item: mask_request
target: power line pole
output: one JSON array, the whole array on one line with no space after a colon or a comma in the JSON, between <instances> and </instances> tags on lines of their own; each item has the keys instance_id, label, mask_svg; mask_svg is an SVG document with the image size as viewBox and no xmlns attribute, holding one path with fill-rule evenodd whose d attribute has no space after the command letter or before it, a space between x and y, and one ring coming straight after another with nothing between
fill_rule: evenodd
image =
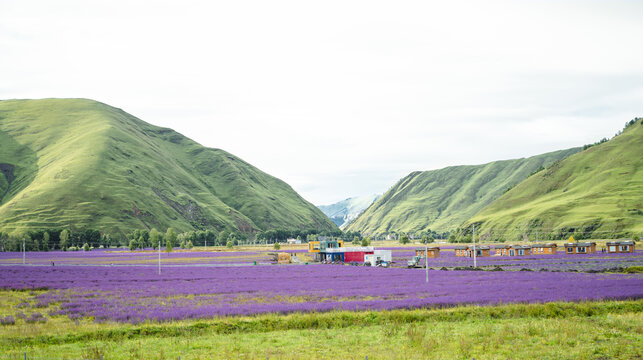
<instances>
[{"instance_id":1,"label":"power line pole","mask_svg":"<svg viewBox=\"0 0 643 360\"><path fill-rule=\"evenodd\" d=\"M475 242L475 225L472 225L472 233L473 243L474 267L475 269L477 266L476 247Z\"/></svg>"},{"instance_id":2,"label":"power line pole","mask_svg":"<svg viewBox=\"0 0 643 360\"><path fill-rule=\"evenodd\" d=\"M429 241L425 240L425 259L426 277L426 283L428 283L428 242Z\"/></svg>"}]
</instances>

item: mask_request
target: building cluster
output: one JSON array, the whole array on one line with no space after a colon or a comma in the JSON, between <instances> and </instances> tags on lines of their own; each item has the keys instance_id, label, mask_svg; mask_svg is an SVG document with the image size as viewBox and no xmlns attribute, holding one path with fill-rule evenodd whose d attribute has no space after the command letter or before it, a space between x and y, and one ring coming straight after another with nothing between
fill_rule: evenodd
<instances>
[{"instance_id":1,"label":"building cluster","mask_svg":"<svg viewBox=\"0 0 643 360\"><path fill-rule=\"evenodd\" d=\"M309 251L313 256L313 260L327 263L331 262L352 263L357 263L375 266L388 266L392 261L392 250L375 250L372 246L358 247L343 247L343 240L323 240L321 241L313 241L309 242Z\"/></svg>"},{"instance_id":2,"label":"building cluster","mask_svg":"<svg viewBox=\"0 0 643 360\"><path fill-rule=\"evenodd\" d=\"M519 245L497 245L493 247L495 256L515 256L538 255L553 255L558 253L558 245L554 243L547 243L545 244ZM573 243L567 243L563 245L561 250L568 254L580 254L597 253L596 242L575 242ZM467 246L455 246L455 255L462 257L473 257L475 252L475 256L491 256L491 248L488 246L476 246L471 245ZM609 253L630 253L635 251L635 243L631 240L621 241L607 242L606 247L601 251Z\"/></svg>"}]
</instances>

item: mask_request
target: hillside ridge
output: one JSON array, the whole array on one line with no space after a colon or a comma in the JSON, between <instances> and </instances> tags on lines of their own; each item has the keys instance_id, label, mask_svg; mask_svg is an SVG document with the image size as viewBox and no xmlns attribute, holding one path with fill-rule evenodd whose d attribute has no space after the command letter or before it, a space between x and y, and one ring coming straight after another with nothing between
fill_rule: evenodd
<instances>
[{"instance_id":1,"label":"hillside ridge","mask_svg":"<svg viewBox=\"0 0 643 360\"><path fill-rule=\"evenodd\" d=\"M519 159L504 160L478 165L457 165L435 170L412 172L394 185L379 199L345 229L352 231L359 231L369 234L382 234L392 232L402 232L419 233L430 230L441 232L453 230L503 193L507 189L517 184L538 170L579 151L581 148L572 148Z\"/></svg>"},{"instance_id":2,"label":"hillside ridge","mask_svg":"<svg viewBox=\"0 0 643 360\"><path fill-rule=\"evenodd\" d=\"M15 167L10 187L4 171L0 177L0 195L4 186L7 193L0 203L0 230L9 231L68 226L96 228L121 234L136 228L166 228L171 226L180 231L206 228L231 231L254 232L275 228L336 229L335 225L287 184L223 150L204 147L171 129L151 125L117 108L88 99L45 99L41 100L0 100L0 163Z\"/></svg>"}]
</instances>

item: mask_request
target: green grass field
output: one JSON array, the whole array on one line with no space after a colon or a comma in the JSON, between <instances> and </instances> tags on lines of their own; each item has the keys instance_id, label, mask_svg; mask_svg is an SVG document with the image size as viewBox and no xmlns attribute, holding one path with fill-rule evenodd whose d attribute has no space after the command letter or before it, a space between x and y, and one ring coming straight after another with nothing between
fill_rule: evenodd
<instances>
[{"instance_id":1,"label":"green grass field","mask_svg":"<svg viewBox=\"0 0 643 360\"><path fill-rule=\"evenodd\" d=\"M240 159L222 150L206 148L172 130L150 125L118 109L95 101L79 99L47 99L43 100L0 100L0 165L0 169L13 165L13 171L0 171L0 231L8 232L63 227L98 229L116 235L138 229L155 227L162 231L171 226L180 232L200 228L223 229L246 232L271 228L336 229L335 225L314 206L302 198L286 183L261 171Z\"/></svg>"},{"instance_id":2,"label":"green grass field","mask_svg":"<svg viewBox=\"0 0 643 360\"><path fill-rule=\"evenodd\" d=\"M580 148L567 149L527 158L492 162L487 164L467 166L454 166L432 171L414 172L399 181L354 221L347 226L345 230L380 234L392 231L399 231L416 233L429 229L440 232L451 231L503 194L506 189L521 182L536 170L578 152Z\"/></svg>"},{"instance_id":3,"label":"green grass field","mask_svg":"<svg viewBox=\"0 0 643 360\"><path fill-rule=\"evenodd\" d=\"M526 180L502 196L464 224L463 227L468 229L472 223L478 224L479 234L490 234L512 240L524 234L534 238L537 232L554 235L562 229L566 229L571 232L578 232L591 237L604 238L612 236L643 235L643 120L639 120L613 139L573 155Z\"/></svg>"},{"instance_id":4,"label":"green grass field","mask_svg":"<svg viewBox=\"0 0 643 360\"><path fill-rule=\"evenodd\" d=\"M439 309L319 313L220 318L211 320L183 321L137 325L109 323L98 324L89 319L73 321L63 316L53 316L45 323L28 324L20 320L14 325L0 326L0 356L20 358L26 353L35 358L78 359L141 359L253 359L326 359L331 358L354 359L418 359L635 359L643 357L643 300L575 303L519 304L483 307L473 306ZM0 291L0 307L19 301L27 295L23 292Z\"/></svg>"}]
</instances>

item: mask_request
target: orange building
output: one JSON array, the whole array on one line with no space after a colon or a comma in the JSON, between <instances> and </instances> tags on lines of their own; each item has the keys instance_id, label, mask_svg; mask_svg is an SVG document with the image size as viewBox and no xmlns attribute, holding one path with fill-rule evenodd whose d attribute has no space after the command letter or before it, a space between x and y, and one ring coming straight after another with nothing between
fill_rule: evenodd
<instances>
[{"instance_id":1,"label":"orange building","mask_svg":"<svg viewBox=\"0 0 643 360\"><path fill-rule=\"evenodd\" d=\"M462 257L474 257L474 246L455 246L455 255ZM490 256L490 246L480 245L482 246L475 246L475 250L476 256L481 257L485 257Z\"/></svg>"},{"instance_id":2,"label":"orange building","mask_svg":"<svg viewBox=\"0 0 643 360\"><path fill-rule=\"evenodd\" d=\"M554 243L549 243L547 244L538 244L532 245L532 254L537 255L547 254L548 255L553 255L557 254L557 245Z\"/></svg>"},{"instance_id":3,"label":"orange building","mask_svg":"<svg viewBox=\"0 0 643 360\"><path fill-rule=\"evenodd\" d=\"M428 257L431 258L435 258L439 257L440 248L438 247L430 247L432 248L428 248ZM420 256L424 257L425 255L425 249L423 248L416 248L415 251L416 256Z\"/></svg>"},{"instance_id":4,"label":"orange building","mask_svg":"<svg viewBox=\"0 0 643 360\"><path fill-rule=\"evenodd\" d=\"M566 254L579 254L596 253L596 242L578 242L576 243L568 243L564 244L566 250Z\"/></svg>"},{"instance_id":5,"label":"orange building","mask_svg":"<svg viewBox=\"0 0 643 360\"><path fill-rule=\"evenodd\" d=\"M522 256L531 255L532 251L532 247L529 245L498 245L494 247L495 255L502 256Z\"/></svg>"},{"instance_id":6,"label":"orange building","mask_svg":"<svg viewBox=\"0 0 643 360\"><path fill-rule=\"evenodd\" d=\"M631 253L635 251L635 242L631 240L626 240L628 241L621 241L607 242L606 244L608 253Z\"/></svg>"}]
</instances>

